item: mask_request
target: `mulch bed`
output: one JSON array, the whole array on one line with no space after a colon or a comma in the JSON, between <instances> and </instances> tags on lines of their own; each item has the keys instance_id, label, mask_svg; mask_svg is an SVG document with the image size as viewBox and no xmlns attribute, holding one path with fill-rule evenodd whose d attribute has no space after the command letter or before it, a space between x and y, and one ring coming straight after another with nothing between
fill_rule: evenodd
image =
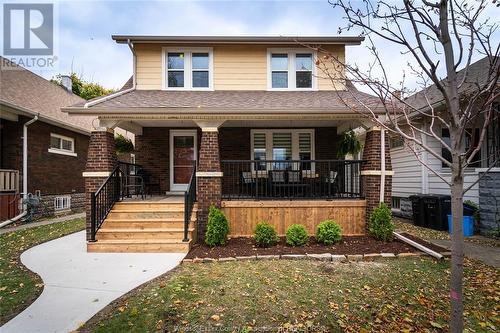
<instances>
[{"instance_id":1,"label":"mulch bed","mask_svg":"<svg viewBox=\"0 0 500 333\"><path fill-rule=\"evenodd\" d=\"M419 252L416 248L397 240L388 243L375 240L371 237L367 236L345 236L339 244L329 246L317 243L314 237L311 237L308 245L299 247L294 247L286 245L284 236L276 246L265 248L257 247L253 239L244 237L232 238L224 246L210 247L203 243L195 244L187 255L185 259L204 258L212 258L216 259L228 257L244 256L265 255L300 254L319 254L326 253L346 255L377 253L392 253L396 254L408 252Z\"/></svg>"},{"instance_id":2,"label":"mulch bed","mask_svg":"<svg viewBox=\"0 0 500 333\"><path fill-rule=\"evenodd\" d=\"M450 251L442 247L429 242L422 239L418 237L405 232L399 234L422 245L438 253L448 252Z\"/></svg>"}]
</instances>

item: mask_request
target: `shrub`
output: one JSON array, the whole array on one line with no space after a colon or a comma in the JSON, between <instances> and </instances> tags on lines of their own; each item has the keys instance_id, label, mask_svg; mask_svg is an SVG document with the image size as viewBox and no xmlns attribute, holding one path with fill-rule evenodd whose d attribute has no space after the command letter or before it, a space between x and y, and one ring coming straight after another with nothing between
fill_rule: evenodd
<instances>
[{"instance_id":1,"label":"shrub","mask_svg":"<svg viewBox=\"0 0 500 333\"><path fill-rule=\"evenodd\" d=\"M290 225L286 232L286 242L288 245L295 246L300 246L305 245L308 241L309 238L306 230L304 226L299 224L293 224L291 225Z\"/></svg>"},{"instance_id":2,"label":"shrub","mask_svg":"<svg viewBox=\"0 0 500 333\"><path fill-rule=\"evenodd\" d=\"M391 241L393 238L393 232L395 227L392 221L392 214L390 209L385 203L381 203L378 207L374 209L370 217L368 228L369 232L375 239L385 241Z\"/></svg>"},{"instance_id":3,"label":"shrub","mask_svg":"<svg viewBox=\"0 0 500 333\"><path fill-rule=\"evenodd\" d=\"M255 229L254 234L255 241L258 246L265 247L275 245L279 240L275 228L264 220L256 225Z\"/></svg>"},{"instance_id":4,"label":"shrub","mask_svg":"<svg viewBox=\"0 0 500 333\"><path fill-rule=\"evenodd\" d=\"M227 219L221 210L212 205L209 209L207 228L205 236L205 243L210 246L224 245L227 239L227 236L229 232L229 227Z\"/></svg>"},{"instance_id":5,"label":"shrub","mask_svg":"<svg viewBox=\"0 0 500 333\"><path fill-rule=\"evenodd\" d=\"M339 242L342 238L342 230L340 226L336 222L332 220L326 220L322 222L317 226L317 230L316 237L317 241L326 245L331 245Z\"/></svg>"}]
</instances>

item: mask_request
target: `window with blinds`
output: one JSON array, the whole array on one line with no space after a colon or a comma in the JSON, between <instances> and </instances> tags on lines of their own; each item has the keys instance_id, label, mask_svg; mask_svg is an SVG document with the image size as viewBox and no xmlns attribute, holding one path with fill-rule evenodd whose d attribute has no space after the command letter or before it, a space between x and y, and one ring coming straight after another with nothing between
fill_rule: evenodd
<instances>
[{"instance_id":1,"label":"window with blinds","mask_svg":"<svg viewBox=\"0 0 500 333\"><path fill-rule=\"evenodd\" d=\"M302 160L314 160L314 130L289 130L277 129L275 130L252 130L252 159L257 160L272 160L279 161ZM294 169L298 168L299 163L292 164L290 163L273 163L273 165L267 166L273 169L293 168ZM301 164L301 168L308 170L312 169L310 163ZM266 169L264 163L258 165L258 170L262 170Z\"/></svg>"}]
</instances>

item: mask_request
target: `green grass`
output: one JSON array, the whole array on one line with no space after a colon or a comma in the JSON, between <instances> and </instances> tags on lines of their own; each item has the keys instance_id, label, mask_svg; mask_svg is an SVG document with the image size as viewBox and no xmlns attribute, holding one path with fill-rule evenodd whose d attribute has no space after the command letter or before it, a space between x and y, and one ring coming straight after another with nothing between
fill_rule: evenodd
<instances>
[{"instance_id":1,"label":"green grass","mask_svg":"<svg viewBox=\"0 0 500 333\"><path fill-rule=\"evenodd\" d=\"M388 261L364 262L352 264L336 264L311 261L253 261L182 265L172 272L149 283L120 299L84 326L80 332L183 332L209 331L216 328L222 332L250 332L267 327L269 332L283 331L312 332L334 332L338 331L359 332L436 332L448 329L449 308L448 297L449 263L425 258L408 258ZM499 284L499 271L476 262L466 261L465 270L465 294L466 326L470 332L494 332L500 324L498 315L500 291Z\"/></svg>"},{"instance_id":2,"label":"green grass","mask_svg":"<svg viewBox=\"0 0 500 333\"><path fill-rule=\"evenodd\" d=\"M30 271L21 263L20 258L21 253L30 248L41 243L81 230L85 228L85 219L75 219L73 220L17 231L7 233L0 235L0 325L1 325L20 312L35 300L41 292L43 288L43 283L39 276Z\"/></svg>"}]
</instances>

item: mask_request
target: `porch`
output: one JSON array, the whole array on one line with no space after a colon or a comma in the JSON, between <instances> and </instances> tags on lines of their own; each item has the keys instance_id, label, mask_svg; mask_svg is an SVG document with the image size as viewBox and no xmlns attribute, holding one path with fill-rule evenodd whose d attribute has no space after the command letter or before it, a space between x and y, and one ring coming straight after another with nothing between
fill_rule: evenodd
<instances>
[{"instance_id":1,"label":"porch","mask_svg":"<svg viewBox=\"0 0 500 333\"><path fill-rule=\"evenodd\" d=\"M87 179L87 191L94 197L97 213L92 211L88 240L102 245L89 244L89 248L106 250L102 241L127 242L119 237L141 238L143 249L154 251L167 250L170 245L155 246L161 237L161 243L169 242L179 244L184 242L187 250L196 239L204 239L210 204L221 208L230 221L230 237L251 236L257 223L264 220L274 225L279 235L284 235L288 225L302 223L311 235L315 233L317 225L325 219L334 219L341 225L344 235L364 235L367 216L381 199L388 201L390 197L390 172L384 173L386 186L381 186L381 131L377 129L368 131L362 160L359 155L340 160L337 155L338 143L343 132L352 126L352 122L339 120L296 122L273 122L252 121L244 128L240 122L225 121L211 122L193 122L200 127L190 127L191 121L164 121L136 121L134 125L140 124L140 130L136 131L135 157L137 165L116 167L116 155L104 156L102 151L111 151L112 131L108 129L95 133L98 159L92 161L93 151L89 152ZM172 208L161 204L168 195L177 195L175 206L183 216L183 228L176 215L175 228L171 229L170 216L158 216ZM126 198L130 189L137 185L131 179L140 179L144 199L131 201ZM102 169L103 160L109 161L109 180L97 177L101 174L90 170L95 165ZM133 202L134 207L127 216L118 213ZM126 251L139 251L140 246L123 246ZM114 183L107 191L103 191L102 182ZM129 226L136 226L135 235L130 234ZM109 226L118 227L124 230L109 230ZM119 214L122 221L114 221ZM390 157L385 164L390 166ZM159 227L148 230L153 225Z\"/></svg>"}]
</instances>

